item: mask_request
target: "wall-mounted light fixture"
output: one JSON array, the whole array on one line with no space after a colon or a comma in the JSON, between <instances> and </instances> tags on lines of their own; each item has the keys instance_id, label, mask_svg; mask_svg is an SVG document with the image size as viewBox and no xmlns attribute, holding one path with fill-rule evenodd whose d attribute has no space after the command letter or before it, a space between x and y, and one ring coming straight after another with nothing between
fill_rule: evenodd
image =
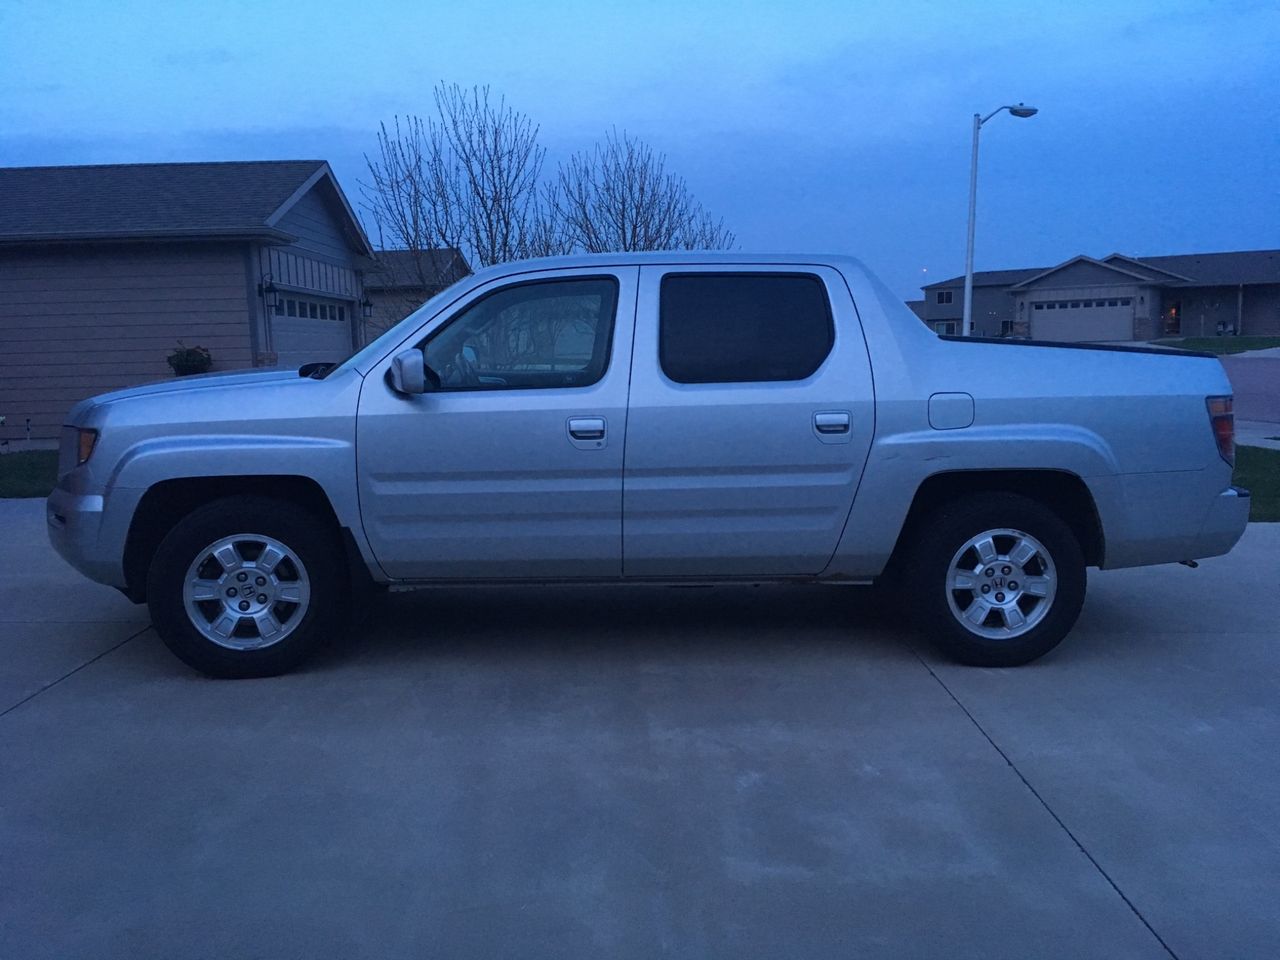
<instances>
[{"instance_id":1,"label":"wall-mounted light fixture","mask_svg":"<svg viewBox=\"0 0 1280 960\"><path fill-rule=\"evenodd\" d=\"M258 284L258 292L260 297L264 298L267 309L269 313L276 313L278 304L278 290L273 281L272 275L268 273L264 276L263 281Z\"/></svg>"},{"instance_id":2,"label":"wall-mounted light fixture","mask_svg":"<svg viewBox=\"0 0 1280 960\"><path fill-rule=\"evenodd\" d=\"M373 314L373 302L366 296L360 304L363 318L368 319L372 318Z\"/></svg>"}]
</instances>

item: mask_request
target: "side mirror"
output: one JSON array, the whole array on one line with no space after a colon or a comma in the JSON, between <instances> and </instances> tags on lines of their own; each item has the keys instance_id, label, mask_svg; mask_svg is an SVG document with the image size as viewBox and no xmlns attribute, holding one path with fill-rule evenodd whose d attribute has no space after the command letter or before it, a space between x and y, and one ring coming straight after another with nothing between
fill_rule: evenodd
<instances>
[{"instance_id":1,"label":"side mirror","mask_svg":"<svg viewBox=\"0 0 1280 960\"><path fill-rule=\"evenodd\" d=\"M412 395L427 393L428 381L423 350L416 348L411 348L394 355L388 374L392 388L401 394Z\"/></svg>"}]
</instances>

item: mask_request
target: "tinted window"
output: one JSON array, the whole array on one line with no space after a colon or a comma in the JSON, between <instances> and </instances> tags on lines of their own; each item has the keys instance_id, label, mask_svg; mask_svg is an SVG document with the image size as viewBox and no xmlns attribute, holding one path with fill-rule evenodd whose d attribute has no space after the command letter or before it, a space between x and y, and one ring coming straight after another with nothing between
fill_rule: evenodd
<instances>
[{"instance_id":1,"label":"tinted window","mask_svg":"<svg viewBox=\"0 0 1280 960\"><path fill-rule=\"evenodd\" d=\"M532 283L499 289L467 307L428 340L424 347L426 363L440 378L442 390L489 390L587 386L600 380L607 366L617 298L617 283L609 277Z\"/></svg>"},{"instance_id":2,"label":"tinted window","mask_svg":"<svg viewBox=\"0 0 1280 960\"><path fill-rule=\"evenodd\" d=\"M834 340L832 319L824 285L816 276L789 274L679 274L665 275L661 285L659 345L662 370L672 380L683 383L784 381L804 379L814 373L829 354Z\"/></svg>"}]
</instances>

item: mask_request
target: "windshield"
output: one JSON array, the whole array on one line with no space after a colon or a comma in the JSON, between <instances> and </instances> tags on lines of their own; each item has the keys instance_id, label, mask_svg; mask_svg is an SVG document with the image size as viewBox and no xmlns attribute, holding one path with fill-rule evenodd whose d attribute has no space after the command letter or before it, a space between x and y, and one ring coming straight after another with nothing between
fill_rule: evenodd
<instances>
[{"instance_id":1,"label":"windshield","mask_svg":"<svg viewBox=\"0 0 1280 960\"><path fill-rule=\"evenodd\" d=\"M326 377L337 371L358 367L365 362L385 351L386 347L402 338L425 317L436 312L449 302L456 298L458 294L454 292L461 280L455 282L425 302L419 307L340 363L326 370L322 376Z\"/></svg>"}]
</instances>

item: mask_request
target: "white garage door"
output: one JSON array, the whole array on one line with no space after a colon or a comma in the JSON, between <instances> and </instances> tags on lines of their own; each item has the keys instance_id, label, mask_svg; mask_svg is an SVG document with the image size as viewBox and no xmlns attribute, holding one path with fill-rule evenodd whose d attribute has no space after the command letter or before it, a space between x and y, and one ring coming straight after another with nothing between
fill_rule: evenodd
<instances>
[{"instance_id":1,"label":"white garage door","mask_svg":"<svg viewBox=\"0 0 1280 960\"><path fill-rule=\"evenodd\" d=\"M272 324L272 346L278 357L277 366L283 369L296 368L306 363L317 361L335 362L346 358L353 351L351 305L345 302L312 297L283 294L279 298Z\"/></svg>"},{"instance_id":2,"label":"white garage door","mask_svg":"<svg viewBox=\"0 0 1280 960\"><path fill-rule=\"evenodd\" d=\"M1133 311L1131 298L1111 298L1062 301L1034 302L1032 306L1031 338L1039 340L1071 342L1133 340Z\"/></svg>"}]
</instances>

